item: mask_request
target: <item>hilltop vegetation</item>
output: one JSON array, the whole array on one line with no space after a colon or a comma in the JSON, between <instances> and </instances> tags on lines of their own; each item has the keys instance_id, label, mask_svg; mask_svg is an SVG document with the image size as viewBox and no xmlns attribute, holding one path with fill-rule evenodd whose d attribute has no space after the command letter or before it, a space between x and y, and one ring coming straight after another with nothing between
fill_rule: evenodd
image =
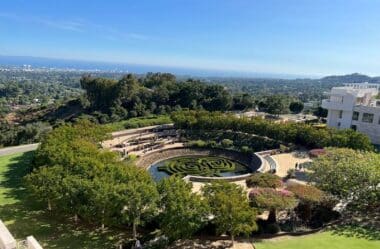
<instances>
[{"instance_id":1,"label":"hilltop vegetation","mask_svg":"<svg viewBox=\"0 0 380 249\"><path fill-rule=\"evenodd\" d=\"M180 78L168 73L149 73L145 75L138 75L128 74L123 76L119 73L96 73L82 77L80 72L33 72L21 71L1 71L0 76L0 146L8 146L34 142L38 142L47 131L64 123L84 118L100 124L108 124L113 131L122 129L171 122L167 117L171 112L185 109L215 111L239 111L255 108L275 115L301 112L303 108L302 102L322 98L322 92L332 87L335 83L368 80L375 83L377 79L362 75L334 76L323 78L319 80L302 79L290 80L266 79L234 79L208 78L203 80ZM318 116L326 116L324 109L316 108L314 113Z\"/></svg>"},{"instance_id":2,"label":"hilltop vegetation","mask_svg":"<svg viewBox=\"0 0 380 249\"><path fill-rule=\"evenodd\" d=\"M374 149L368 137L360 133L350 129L344 130L337 130L333 128L328 128L320 129L307 124L299 123L277 123L259 118L239 118L233 115L218 112L196 111L183 111L181 112L174 112L171 117L176 127L183 129L206 131L214 130L216 131L229 130L262 136L286 143L304 146L311 148L321 148L329 146L342 147L346 147L361 150L368 150L370 151Z\"/></svg>"}]
</instances>

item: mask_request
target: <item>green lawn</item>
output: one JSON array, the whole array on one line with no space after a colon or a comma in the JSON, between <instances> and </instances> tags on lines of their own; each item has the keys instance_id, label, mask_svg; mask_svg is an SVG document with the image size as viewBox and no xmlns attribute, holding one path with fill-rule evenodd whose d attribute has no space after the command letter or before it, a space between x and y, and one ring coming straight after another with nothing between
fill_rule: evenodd
<instances>
[{"instance_id":1,"label":"green lawn","mask_svg":"<svg viewBox=\"0 0 380 249\"><path fill-rule=\"evenodd\" d=\"M315 234L298 237L285 238L283 239L280 238L276 241L266 241L255 243L256 249L376 249L380 248L380 241L377 233L372 235L358 234L353 233L349 229L346 233L342 231L338 233L335 231L323 232Z\"/></svg>"},{"instance_id":2,"label":"green lawn","mask_svg":"<svg viewBox=\"0 0 380 249\"><path fill-rule=\"evenodd\" d=\"M22 177L28 173L31 160L33 156L33 152L27 152L6 156L0 157L0 218L6 225L16 239L25 239L26 236L33 235L42 245L46 249L52 248L61 249L83 249L81 248L95 249L116 248L115 243L122 238L127 238L127 236L121 232L100 232L97 227L80 226L76 227L66 217L62 217L56 214L52 215L46 212L40 211L41 207L33 206L27 198L27 194L22 186Z\"/></svg>"}]
</instances>

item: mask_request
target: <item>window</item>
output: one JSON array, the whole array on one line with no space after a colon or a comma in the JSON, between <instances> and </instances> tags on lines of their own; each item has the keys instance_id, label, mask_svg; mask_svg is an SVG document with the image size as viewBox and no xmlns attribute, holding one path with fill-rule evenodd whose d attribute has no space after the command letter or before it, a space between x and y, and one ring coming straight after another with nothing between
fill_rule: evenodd
<instances>
[{"instance_id":1,"label":"window","mask_svg":"<svg viewBox=\"0 0 380 249\"><path fill-rule=\"evenodd\" d=\"M339 123L338 121L337 126L340 127L341 125L340 121Z\"/></svg>"},{"instance_id":2,"label":"window","mask_svg":"<svg viewBox=\"0 0 380 249\"><path fill-rule=\"evenodd\" d=\"M374 118L374 114L367 113L363 113L362 122L371 123L372 123Z\"/></svg>"},{"instance_id":3,"label":"window","mask_svg":"<svg viewBox=\"0 0 380 249\"><path fill-rule=\"evenodd\" d=\"M359 120L359 112L354 111L353 113L352 120L356 120L355 121Z\"/></svg>"},{"instance_id":4,"label":"window","mask_svg":"<svg viewBox=\"0 0 380 249\"><path fill-rule=\"evenodd\" d=\"M357 130L357 126L355 125L351 125L351 129L355 131Z\"/></svg>"},{"instance_id":5,"label":"window","mask_svg":"<svg viewBox=\"0 0 380 249\"><path fill-rule=\"evenodd\" d=\"M339 118L342 118L343 114L343 113L342 109L340 112L339 110Z\"/></svg>"}]
</instances>

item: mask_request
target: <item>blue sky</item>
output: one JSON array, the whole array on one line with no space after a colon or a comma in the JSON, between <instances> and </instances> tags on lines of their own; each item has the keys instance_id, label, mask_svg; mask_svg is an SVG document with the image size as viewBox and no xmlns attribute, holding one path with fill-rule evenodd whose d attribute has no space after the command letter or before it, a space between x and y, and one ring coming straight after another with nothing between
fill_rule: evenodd
<instances>
[{"instance_id":1,"label":"blue sky","mask_svg":"<svg viewBox=\"0 0 380 249\"><path fill-rule=\"evenodd\" d=\"M114 62L120 62L230 71L308 75L320 75L359 72L371 75L380 75L380 0L199 0L127 0L87 1L79 0L51 1L27 0L0 1L0 55L21 55Z\"/></svg>"}]
</instances>

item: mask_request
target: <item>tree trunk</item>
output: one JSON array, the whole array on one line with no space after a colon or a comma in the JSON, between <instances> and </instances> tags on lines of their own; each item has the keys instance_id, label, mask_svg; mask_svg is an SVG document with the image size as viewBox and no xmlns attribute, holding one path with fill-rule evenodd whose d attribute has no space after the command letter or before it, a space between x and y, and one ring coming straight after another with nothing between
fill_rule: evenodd
<instances>
[{"instance_id":1,"label":"tree trunk","mask_svg":"<svg viewBox=\"0 0 380 249\"><path fill-rule=\"evenodd\" d=\"M232 248L234 248L234 235L232 233L231 236Z\"/></svg>"},{"instance_id":2,"label":"tree trunk","mask_svg":"<svg viewBox=\"0 0 380 249\"><path fill-rule=\"evenodd\" d=\"M136 239L137 237L136 220L135 222L134 220L132 225L133 227L133 238Z\"/></svg>"},{"instance_id":3,"label":"tree trunk","mask_svg":"<svg viewBox=\"0 0 380 249\"><path fill-rule=\"evenodd\" d=\"M52 211L52 207L50 199L48 199L48 211Z\"/></svg>"},{"instance_id":4,"label":"tree trunk","mask_svg":"<svg viewBox=\"0 0 380 249\"><path fill-rule=\"evenodd\" d=\"M271 209L269 213L269 215L267 221L270 223L276 223L276 209Z\"/></svg>"},{"instance_id":5,"label":"tree trunk","mask_svg":"<svg viewBox=\"0 0 380 249\"><path fill-rule=\"evenodd\" d=\"M74 218L75 224L79 223L78 222L78 215L76 214L75 213Z\"/></svg>"},{"instance_id":6,"label":"tree trunk","mask_svg":"<svg viewBox=\"0 0 380 249\"><path fill-rule=\"evenodd\" d=\"M103 208L102 212L101 227L101 228L103 231L105 227L104 216L105 211Z\"/></svg>"}]
</instances>

